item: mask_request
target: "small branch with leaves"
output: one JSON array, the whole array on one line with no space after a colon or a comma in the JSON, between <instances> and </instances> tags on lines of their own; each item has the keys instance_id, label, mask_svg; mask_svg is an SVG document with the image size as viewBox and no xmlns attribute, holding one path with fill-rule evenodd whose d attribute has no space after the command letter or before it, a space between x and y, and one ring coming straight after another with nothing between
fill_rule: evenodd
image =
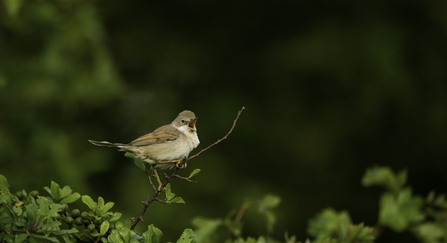
<instances>
[{"instance_id":1,"label":"small branch with leaves","mask_svg":"<svg viewBox=\"0 0 447 243\"><path fill-rule=\"evenodd\" d=\"M139 214L137 218L132 218L132 224L130 228L132 231L140 221L143 221L143 217L147 210L149 206L155 201L167 204L174 203L184 203L183 199L179 197L175 197L175 194L171 192L170 185L169 183L171 182L173 178L178 178L190 182L195 183L197 182L190 179L195 175L200 172L200 169L195 169L188 177L184 177L177 174L178 170L185 164L189 161L197 157L202 153L226 139L231 134L234 129L239 118L245 107L242 107L238 112L237 116L233 122L232 126L226 135L218 140L212 144L201 150L197 153L190 157L182 160L179 164L177 164L169 175L165 174L165 179L163 183L157 188L152 181L152 172L147 170L146 171L149 181L155 193L151 196L148 194L145 201L141 201L143 207ZM143 162L137 159L130 153L126 153L126 156L133 158L136 164L141 168L145 168ZM166 198L165 200L157 198L163 192L165 192Z\"/></svg>"}]
</instances>

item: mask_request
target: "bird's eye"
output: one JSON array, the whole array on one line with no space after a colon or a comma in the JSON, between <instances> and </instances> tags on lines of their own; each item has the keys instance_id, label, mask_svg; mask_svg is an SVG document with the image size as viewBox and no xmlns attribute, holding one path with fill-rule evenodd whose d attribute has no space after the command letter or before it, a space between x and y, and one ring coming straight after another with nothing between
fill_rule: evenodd
<instances>
[{"instance_id":1,"label":"bird's eye","mask_svg":"<svg viewBox=\"0 0 447 243\"><path fill-rule=\"evenodd\" d=\"M182 119L181 122L182 124L186 124L186 121Z\"/></svg>"}]
</instances>

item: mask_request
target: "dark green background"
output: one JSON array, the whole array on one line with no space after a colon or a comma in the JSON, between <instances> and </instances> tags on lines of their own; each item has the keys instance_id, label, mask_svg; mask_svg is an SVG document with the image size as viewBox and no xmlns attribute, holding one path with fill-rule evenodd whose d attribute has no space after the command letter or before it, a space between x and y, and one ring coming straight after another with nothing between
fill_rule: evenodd
<instances>
[{"instance_id":1,"label":"dark green background","mask_svg":"<svg viewBox=\"0 0 447 243\"><path fill-rule=\"evenodd\" d=\"M145 218L145 224L153 223L165 233L164 240L175 240L197 215L212 218L223 217L248 198L257 199L268 193L282 196L282 204L275 210L278 220L274 234L279 240L286 231L305 241L307 220L327 206L349 210L354 222L374 225L377 219L378 190L361 188L360 180L365 169L374 165L389 165L396 170L407 168L410 173L409 181L417 194L426 195L431 189L446 192L447 150L447 7L446 1L355 1L340 3L332 1L182 1L120 1L114 0L18 1L10 0L0 2L0 173L8 177L13 191L24 188L30 190L49 186L51 180L93 197L101 196L116 203L115 210L123 212L125 218L137 215L141 207L139 203L151 189L143 172L121 153L111 149L95 147L88 143L88 139L127 142L173 120L181 110L190 109L200 118L197 125L201 144L196 151L214 142L228 131L239 109L246 107L233 133L223 142L192 161L182 174L187 175L195 168L201 168L197 185L175 180L172 184L173 191L186 200L186 205L152 205ZM245 219L244 235L256 236L265 233L263 219L252 209ZM411 241L411 235L399 235L385 231L379 242L397 239Z\"/></svg>"}]
</instances>

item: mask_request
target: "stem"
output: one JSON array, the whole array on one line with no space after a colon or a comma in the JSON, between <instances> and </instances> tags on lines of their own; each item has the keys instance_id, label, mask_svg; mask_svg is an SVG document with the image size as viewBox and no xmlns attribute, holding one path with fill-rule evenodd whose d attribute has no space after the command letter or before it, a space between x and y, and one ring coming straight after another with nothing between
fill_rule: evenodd
<instances>
[{"instance_id":1,"label":"stem","mask_svg":"<svg viewBox=\"0 0 447 243\"><path fill-rule=\"evenodd\" d=\"M188 158L188 161L198 156L203 152L216 145L227 138L232 132L235 127L240 115L241 115L242 111L246 109L244 106L238 111L238 114L234 121L232 126L229 131L225 136L218 140L214 143L203 149L194 155Z\"/></svg>"}]
</instances>

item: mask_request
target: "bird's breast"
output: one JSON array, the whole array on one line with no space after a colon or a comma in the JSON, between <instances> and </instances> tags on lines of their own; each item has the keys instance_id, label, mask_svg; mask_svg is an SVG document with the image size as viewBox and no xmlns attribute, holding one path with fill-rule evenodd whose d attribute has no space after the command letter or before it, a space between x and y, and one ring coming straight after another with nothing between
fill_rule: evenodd
<instances>
[{"instance_id":1,"label":"bird's breast","mask_svg":"<svg viewBox=\"0 0 447 243\"><path fill-rule=\"evenodd\" d=\"M187 134L188 138L189 136L190 144L192 148L191 150L197 147L200 143L200 141L199 141L197 133L195 131L193 132L189 132L189 134Z\"/></svg>"}]
</instances>

